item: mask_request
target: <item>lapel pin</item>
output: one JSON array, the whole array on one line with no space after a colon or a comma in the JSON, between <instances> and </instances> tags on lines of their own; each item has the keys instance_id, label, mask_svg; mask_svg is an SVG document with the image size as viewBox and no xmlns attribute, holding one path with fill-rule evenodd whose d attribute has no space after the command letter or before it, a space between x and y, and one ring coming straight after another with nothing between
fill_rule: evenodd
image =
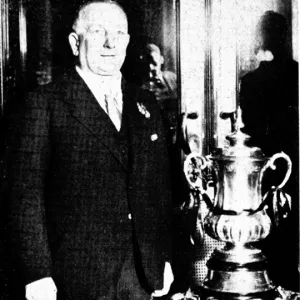
<instances>
[{"instance_id":1,"label":"lapel pin","mask_svg":"<svg viewBox=\"0 0 300 300\"><path fill-rule=\"evenodd\" d=\"M158 139L158 135L156 134L152 134L151 137L151 141L154 141Z\"/></svg>"},{"instance_id":2,"label":"lapel pin","mask_svg":"<svg viewBox=\"0 0 300 300\"><path fill-rule=\"evenodd\" d=\"M149 112L143 104L139 103L137 103L137 106L140 113L142 114L148 119L150 118L150 114Z\"/></svg>"}]
</instances>

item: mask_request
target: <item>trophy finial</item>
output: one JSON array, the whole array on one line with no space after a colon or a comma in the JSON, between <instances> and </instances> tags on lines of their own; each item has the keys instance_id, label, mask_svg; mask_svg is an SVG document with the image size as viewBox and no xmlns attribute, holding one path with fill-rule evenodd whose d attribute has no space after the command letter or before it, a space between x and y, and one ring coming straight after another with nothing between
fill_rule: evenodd
<instances>
[{"instance_id":1,"label":"trophy finial","mask_svg":"<svg viewBox=\"0 0 300 300\"><path fill-rule=\"evenodd\" d=\"M221 112L220 115L221 119L225 120L228 119L230 120L231 124L231 131L232 133L236 133L240 131L244 126L244 124L242 120L242 112L240 106L238 106L236 110L231 112Z\"/></svg>"},{"instance_id":2,"label":"trophy finial","mask_svg":"<svg viewBox=\"0 0 300 300\"><path fill-rule=\"evenodd\" d=\"M244 124L242 120L242 112L240 106L238 106L237 111L236 127L236 131L238 131L244 127Z\"/></svg>"}]
</instances>

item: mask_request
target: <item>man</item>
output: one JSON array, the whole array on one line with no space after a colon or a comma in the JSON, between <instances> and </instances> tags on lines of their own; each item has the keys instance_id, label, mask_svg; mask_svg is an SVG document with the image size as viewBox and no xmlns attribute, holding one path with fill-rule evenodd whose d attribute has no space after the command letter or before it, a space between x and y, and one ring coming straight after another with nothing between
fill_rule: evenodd
<instances>
[{"instance_id":1,"label":"man","mask_svg":"<svg viewBox=\"0 0 300 300\"><path fill-rule=\"evenodd\" d=\"M152 43L147 43L143 47L139 56L140 64L139 62L142 81L142 89L152 92L162 111L164 123L168 134L168 143L171 145L175 143L176 139L176 131L178 111L177 86L177 81L176 74L170 71L162 70L162 67L164 63L164 59L158 46Z\"/></svg>"},{"instance_id":2,"label":"man","mask_svg":"<svg viewBox=\"0 0 300 300\"><path fill-rule=\"evenodd\" d=\"M275 283L289 289L299 290L299 274L297 268L297 262L299 254L299 213L298 209L299 197L299 174L298 170L299 162L298 99L298 63L289 58L286 48L286 41L288 29L286 19L281 15L272 11L268 11L260 18L257 28L257 35L255 52L260 64L257 69L245 75L241 81L240 100L244 125L244 131L251 136L253 145L260 147L267 156L271 156L276 153L282 151L289 155L292 161L292 174L285 188L292 199L292 205L289 218L283 221L278 227L273 229L270 236L266 239L263 248L269 262L270 274ZM277 185L282 181L286 167L278 160L277 169L266 173L264 177L263 187L267 190L273 185Z\"/></svg>"},{"instance_id":3,"label":"man","mask_svg":"<svg viewBox=\"0 0 300 300\"><path fill-rule=\"evenodd\" d=\"M288 57L286 42L288 29L285 18L281 15L272 11L267 11L260 19L257 26L255 52L257 59L260 64L257 69L245 75L241 81L241 106L243 113L243 121L245 125L245 130L265 152L269 155L282 150L290 153L296 144L290 136L297 137L298 103L298 63Z\"/></svg>"},{"instance_id":4,"label":"man","mask_svg":"<svg viewBox=\"0 0 300 300\"><path fill-rule=\"evenodd\" d=\"M162 101L166 99L170 99L177 100L177 81L176 76L173 72L169 71L163 71L162 66L164 63L164 59L158 46L152 43L148 43L140 56L140 58L144 64L145 68L144 86L146 87L148 83L148 88L154 92L158 101Z\"/></svg>"},{"instance_id":5,"label":"man","mask_svg":"<svg viewBox=\"0 0 300 300\"><path fill-rule=\"evenodd\" d=\"M129 40L127 18L122 8L113 1L93 1L81 6L69 37L70 45L73 53L78 60L76 66L57 81L44 86L26 100L24 111L11 144L8 167L8 179L10 183L10 211L12 243L26 289L27 300L57 299L69 299L150 299L150 295L161 296L167 293L173 280L170 259L171 248L170 221L171 206L167 152L159 109L149 93L140 91L121 82L121 69Z\"/></svg>"}]
</instances>

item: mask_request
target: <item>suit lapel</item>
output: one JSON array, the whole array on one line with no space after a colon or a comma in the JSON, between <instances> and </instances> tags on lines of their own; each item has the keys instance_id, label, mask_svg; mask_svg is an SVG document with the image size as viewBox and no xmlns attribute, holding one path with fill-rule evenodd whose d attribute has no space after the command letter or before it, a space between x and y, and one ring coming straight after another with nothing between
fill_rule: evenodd
<instances>
[{"instance_id":1,"label":"suit lapel","mask_svg":"<svg viewBox=\"0 0 300 300\"><path fill-rule=\"evenodd\" d=\"M95 135L100 142L106 146L115 157L124 167L126 170L127 166L124 160L120 147L118 134L119 134L108 115L104 111L101 107L88 87L76 71L74 70L70 75L65 77L68 81L67 85L66 94L64 101L66 104L70 113L88 130Z\"/></svg>"}]
</instances>

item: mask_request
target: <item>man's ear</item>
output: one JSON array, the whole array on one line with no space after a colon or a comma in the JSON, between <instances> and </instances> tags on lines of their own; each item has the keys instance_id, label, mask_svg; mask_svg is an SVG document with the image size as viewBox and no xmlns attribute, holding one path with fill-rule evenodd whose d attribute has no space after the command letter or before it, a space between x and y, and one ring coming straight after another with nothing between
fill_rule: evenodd
<instances>
[{"instance_id":1,"label":"man's ear","mask_svg":"<svg viewBox=\"0 0 300 300\"><path fill-rule=\"evenodd\" d=\"M126 48L128 46L130 39L130 35L129 34L125 35L127 36L126 43L125 41L126 44Z\"/></svg>"},{"instance_id":2,"label":"man's ear","mask_svg":"<svg viewBox=\"0 0 300 300\"><path fill-rule=\"evenodd\" d=\"M164 63L164 58L161 54L160 59L161 65L165 64Z\"/></svg>"},{"instance_id":3,"label":"man's ear","mask_svg":"<svg viewBox=\"0 0 300 300\"><path fill-rule=\"evenodd\" d=\"M79 54L79 39L78 35L74 32L70 33L68 37L70 46L72 50L72 52L74 56L78 56Z\"/></svg>"}]
</instances>

